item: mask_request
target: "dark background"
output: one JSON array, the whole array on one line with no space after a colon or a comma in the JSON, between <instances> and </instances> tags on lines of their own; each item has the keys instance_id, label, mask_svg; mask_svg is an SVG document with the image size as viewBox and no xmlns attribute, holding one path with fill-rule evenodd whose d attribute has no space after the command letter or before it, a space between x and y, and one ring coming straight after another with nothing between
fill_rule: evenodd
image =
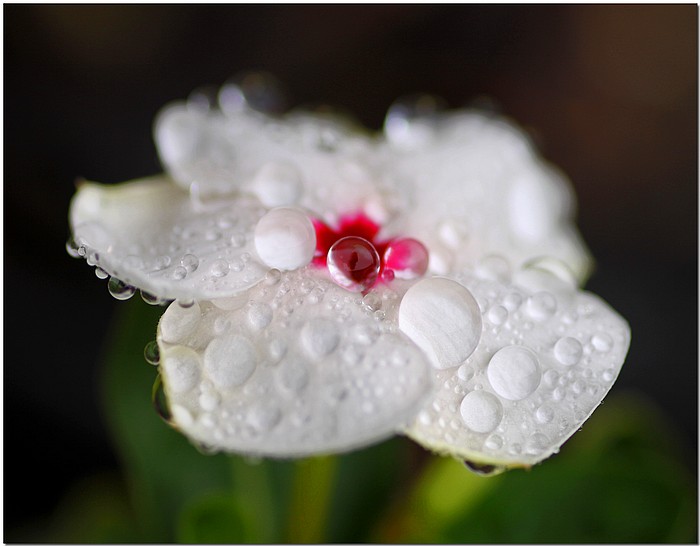
<instances>
[{"instance_id":1,"label":"dark background","mask_svg":"<svg viewBox=\"0 0 700 546\"><path fill-rule=\"evenodd\" d=\"M372 128L380 128L385 110L397 96L423 91L443 96L453 108L486 95L532 133L543 154L570 175L579 199L578 224L598 263L587 287L604 298L632 324L632 346L614 392L635 391L660 408L679 439L693 471L697 464L697 6L36 6L4 5L4 468L6 529L42 523L77 477L117 465L100 407L98 384L100 354L116 303L88 266L65 254L68 206L76 176L112 183L159 172L150 126L157 110L170 100L184 98L201 84L220 84L241 70L266 69L286 84L293 104L325 102L347 109Z\"/></svg>"}]
</instances>

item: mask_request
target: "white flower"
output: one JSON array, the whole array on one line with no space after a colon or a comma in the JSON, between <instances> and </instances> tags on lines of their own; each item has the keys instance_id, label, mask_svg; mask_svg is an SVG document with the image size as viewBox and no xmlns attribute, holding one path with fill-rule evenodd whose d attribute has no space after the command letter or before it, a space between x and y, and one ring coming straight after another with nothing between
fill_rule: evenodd
<instances>
[{"instance_id":1,"label":"white flower","mask_svg":"<svg viewBox=\"0 0 700 546\"><path fill-rule=\"evenodd\" d=\"M423 115L402 102L390 109L383 133L372 137L335 118L301 113L272 118L251 109L223 88L220 111L189 102L169 106L156 118L155 137L167 175L111 186L83 183L73 201L70 214L76 252L98 267L99 276L112 275L111 291L123 298L139 287L151 301L177 300L168 307L159 324L160 370L175 426L194 441L212 449L277 457L300 456L353 449L401 431L430 449L484 465L515 466L533 464L551 455L579 428L613 385L631 340L628 325L598 297L578 290L588 271L590 259L572 223L574 198L564 178L536 155L526 137L507 121L471 111Z\"/></svg>"}]
</instances>

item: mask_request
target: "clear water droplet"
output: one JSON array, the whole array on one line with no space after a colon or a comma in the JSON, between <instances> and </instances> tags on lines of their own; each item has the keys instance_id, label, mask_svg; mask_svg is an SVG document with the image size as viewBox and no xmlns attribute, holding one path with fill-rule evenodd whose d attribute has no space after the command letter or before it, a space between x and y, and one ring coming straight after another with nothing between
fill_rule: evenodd
<instances>
[{"instance_id":1,"label":"clear water droplet","mask_svg":"<svg viewBox=\"0 0 700 546\"><path fill-rule=\"evenodd\" d=\"M111 277L108 282L108 289L110 293L115 299L120 300L126 300L132 297L135 292L135 287L128 285L115 277Z\"/></svg>"},{"instance_id":2,"label":"clear water droplet","mask_svg":"<svg viewBox=\"0 0 700 546\"><path fill-rule=\"evenodd\" d=\"M196 255L190 254L185 254L181 259L181 266L184 267L187 273L191 273L197 270L199 264L199 260Z\"/></svg>"},{"instance_id":3,"label":"clear water droplet","mask_svg":"<svg viewBox=\"0 0 700 546\"><path fill-rule=\"evenodd\" d=\"M155 410L162 420L166 422L167 424L172 425L172 414L165 393L161 376L158 375L154 383L152 390L152 403Z\"/></svg>"},{"instance_id":4,"label":"clear water droplet","mask_svg":"<svg viewBox=\"0 0 700 546\"><path fill-rule=\"evenodd\" d=\"M283 113L287 108L286 95L280 82L272 74L265 72L247 72L238 75L226 82L220 91L218 99L221 109L227 114L234 114L246 108L265 113Z\"/></svg>"},{"instance_id":5,"label":"clear water droplet","mask_svg":"<svg viewBox=\"0 0 700 546\"><path fill-rule=\"evenodd\" d=\"M66 250L69 255L74 258L80 258L84 255L80 253L80 245L77 244L73 237L72 237L67 240L66 245Z\"/></svg>"},{"instance_id":6,"label":"clear water droplet","mask_svg":"<svg viewBox=\"0 0 700 546\"><path fill-rule=\"evenodd\" d=\"M501 473L505 471L505 467L500 466L474 462L465 460L464 464L467 469L476 474L482 476L494 476Z\"/></svg>"},{"instance_id":7,"label":"clear water droplet","mask_svg":"<svg viewBox=\"0 0 700 546\"><path fill-rule=\"evenodd\" d=\"M267 272L264 278L264 283L270 286L277 284L281 278L281 271L273 268Z\"/></svg>"},{"instance_id":8,"label":"clear water droplet","mask_svg":"<svg viewBox=\"0 0 700 546\"><path fill-rule=\"evenodd\" d=\"M210 271L213 276L219 278L226 276L229 272L230 269L229 264L226 260L221 259L217 259L211 264Z\"/></svg>"},{"instance_id":9,"label":"clear water droplet","mask_svg":"<svg viewBox=\"0 0 700 546\"><path fill-rule=\"evenodd\" d=\"M384 132L391 144L404 149L411 149L424 144L432 137L435 123L440 110L444 109L445 103L443 99L430 95L420 94L400 98L393 103L387 113L384 123Z\"/></svg>"},{"instance_id":10,"label":"clear water droplet","mask_svg":"<svg viewBox=\"0 0 700 546\"><path fill-rule=\"evenodd\" d=\"M184 279L187 275L187 269L182 266L178 266L172 270L172 277L176 280L180 280Z\"/></svg>"},{"instance_id":11,"label":"clear water droplet","mask_svg":"<svg viewBox=\"0 0 700 546\"><path fill-rule=\"evenodd\" d=\"M144 351L144 357L146 361L150 364L155 365L159 365L160 357L159 348L156 340L150 342L145 346Z\"/></svg>"},{"instance_id":12,"label":"clear water droplet","mask_svg":"<svg viewBox=\"0 0 700 546\"><path fill-rule=\"evenodd\" d=\"M97 278L101 279L105 279L110 275L100 267L95 267L95 274Z\"/></svg>"},{"instance_id":13,"label":"clear water droplet","mask_svg":"<svg viewBox=\"0 0 700 546\"><path fill-rule=\"evenodd\" d=\"M180 307L186 309L190 308L194 305L195 301L194 299L178 299L177 302Z\"/></svg>"},{"instance_id":14,"label":"clear water droplet","mask_svg":"<svg viewBox=\"0 0 700 546\"><path fill-rule=\"evenodd\" d=\"M157 296L147 292L143 290L140 291L142 300L146 303L150 305L160 305L165 301Z\"/></svg>"},{"instance_id":15,"label":"clear water droplet","mask_svg":"<svg viewBox=\"0 0 700 546\"><path fill-rule=\"evenodd\" d=\"M381 264L379 255L373 245L362 237L349 236L340 239L334 243L328 251L327 264L330 275L336 284L352 292L362 292L372 287L377 279Z\"/></svg>"}]
</instances>

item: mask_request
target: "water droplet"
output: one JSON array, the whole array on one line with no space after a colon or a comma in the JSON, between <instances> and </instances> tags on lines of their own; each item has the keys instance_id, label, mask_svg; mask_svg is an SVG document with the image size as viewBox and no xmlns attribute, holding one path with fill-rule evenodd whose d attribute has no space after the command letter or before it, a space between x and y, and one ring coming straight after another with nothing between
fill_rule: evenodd
<instances>
[{"instance_id":1,"label":"water droplet","mask_svg":"<svg viewBox=\"0 0 700 546\"><path fill-rule=\"evenodd\" d=\"M364 238L351 236L338 239L329 249L327 257L327 264L330 275L336 284L352 292L364 292L373 286L377 280L380 268L380 258L374 246Z\"/></svg>"},{"instance_id":2,"label":"water droplet","mask_svg":"<svg viewBox=\"0 0 700 546\"><path fill-rule=\"evenodd\" d=\"M554 347L554 356L560 363L566 366L573 366L579 362L583 353L583 348L580 342L574 338L570 337L565 337L558 340Z\"/></svg>"},{"instance_id":3,"label":"water droplet","mask_svg":"<svg viewBox=\"0 0 700 546\"><path fill-rule=\"evenodd\" d=\"M191 92L187 100L187 108L203 112L207 112L216 108L217 106L217 101L218 87L211 85L206 85L198 88Z\"/></svg>"},{"instance_id":4,"label":"water droplet","mask_svg":"<svg viewBox=\"0 0 700 546\"><path fill-rule=\"evenodd\" d=\"M375 311L382 308L382 298L375 292L370 292L363 297L362 302L365 307L371 311Z\"/></svg>"},{"instance_id":5,"label":"water droplet","mask_svg":"<svg viewBox=\"0 0 700 546\"><path fill-rule=\"evenodd\" d=\"M460 412L463 420L467 427L473 431L479 433L488 433L495 429L501 421L503 416L503 409L501 403L496 396L484 391L472 391L465 396L460 405Z\"/></svg>"},{"instance_id":6,"label":"water droplet","mask_svg":"<svg viewBox=\"0 0 700 546\"><path fill-rule=\"evenodd\" d=\"M603 381L608 382L612 382L615 378L615 371L612 369L607 369L602 373L602 377Z\"/></svg>"},{"instance_id":7,"label":"water droplet","mask_svg":"<svg viewBox=\"0 0 700 546\"><path fill-rule=\"evenodd\" d=\"M557 306L556 298L550 292L539 292L528 298L526 305L526 313L533 319L540 322L548 319L556 312Z\"/></svg>"},{"instance_id":8,"label":"water droplet","mask_svg":"<svg viewBox=\"0 0 700 546\"><path fill-rule=\"evenodd\" d=\"M267 327L273 319L273 312L270 306L263 302L252 302L249 307L247 315L249 323L254 330L259 331Z\"/></svg>"},{"instance_id":9,"label":"water droplet","mask_svg":"<svg viewBox=\"0 0 700 546\"><path fill-rule=\"evenodd\" d=\"M115 277L111 277L108 283L108 289L110 293L115 299L120 300L126 300L132 297L135 292L135 287L128 285Z\"/></svg>"},{"instance_id":10,"label":"water droplet","mask_svg":"<svg viewBox=\"0 0 700 546\"><path fill-rule=\"evenodd\" d=\"M233 248L239 248L245 245L247 238L246 234L242 232L237 232L232 234L230 239L230 243Z\"/></svg>"},{"instance_id":11,"label":"water droplet","mask_svg":"<svg viewBox=\"0 0 700 546\"><path fill-rule=\"evenodd\" d=\"M457 371L457 375L460 380L467 382L473 378L474 374L474 370L470 365L465 363L460 366Z\"/></svg>"},{"instance_id":12,"label":"water droplet","mask_svg":"<svg viewBox=\"0 0 700 546\"><path fill-rule=\"evenodd\" d=\"M298 202L301 196L303 187L301 175L298 169L293 165L289 163L283 163L276 162L269 163L260 168L251 185L252 190L264 206L271 208L276 207L293 205Z\"/></svg>"},{"instance_id":13,"label":"water droplet","mask_svg":"<svg viewBox=\"0 0 700 546\"><path fill-rule=\"evenodd\" d=\"M158 375L154 383L152 390L152 403L155 410L162 420L169 424L172 424L172 417L167 398L165 394L161 376Z\"/></svg>"},{"instance_id":14,"label":"water droplet","mask_svg":"<svg viewBox=\"0 0 700 546\"><path fill-rule=\"evenodd\" d=\"M282 415L281 410L276 406L269 403L258 403L249 409L249 412L247 416L247 422L255 429L260 432L268 432L280 422Z\"/></svg>"},{"instance_id":15,"label":"water droplet","mask_svg":"<svg viewBox=\"0 0 700 546\"><path fill-rule=\"evenodd\" d=\"M181 266L184 267L187 273L191 273L197 270L199 264L199 260L196 255L190 254L185 254L181 259Z\"/></svg>"},{"instance_id":16,"label":"water droplet","mask_svg":"<svg viewBox=\"0 0 700 546\"><path fill-rule=\"evenodd\" d=\"M280 281L281 277L281 272L277 269L270 269L266 274L264 278L264 282L269 286L275 285Z\"/></svg>"},{"instance_id":17,"label":"water droplet","mask_svg":"<svg viewBox=\"0 0 700 546\"><path fill-rule=\"evenodd\" d=\"M105 271L99 267L95 267L95 275L100 279L105 279L110 275Z\"/></svg>"},{"instance_id":18,"label":"water droplet","mask_svg":"<svg viewBox=\"0 0 700 546\"><path fill-rule=\"evenodd\" d=\"M503 305L508 311L512 313L518 309L522 303L522 296L517 293L511 293L506 296L503 301Z\"/></svg>"},{"instance_id":19,"label":"water droplet","mask_svg":"<svg viewBox=\"0 0 700 546\"><path fill-rule=\"evenodd\" d=\"M482 327L481 315L478 304L471 293L463 285L451 280L437 277L422 280L412 286L403 297L399 309L398 323L400 330L426 353L434 367L441 369L457 366L468 358L476 348L481 337Z\"/></svg>"},{"instance_id":20,"label":"water droplet","mask_svg":"<svg viewBox=\"0 0 700 546\"><path fill-rule=\"evenodd\" d=\"M211 264L210 271L213 276L218 278L226 276L229 272L229 263L225 260L221 259L217 259Z\"/></svg>"},{"instance_id":21,"label":"water droplet","mask_svg":"<svg viewBox=\"0 0 700 546\"><path fill-rule=\"evenodd\" d=\"M464 463L467 469L476 474L482 476L493 476L501 473L505 471L505 467L495 465L480 463L473 462L465 460Z\"/></svg>"},{"instance_id":22,"label":"water droplet","mask_svg":"<svg viewBox=\"0 0 700 546\"><path fill-rule=\"evenodd\" d=\"M559 378L558 372L552 369L550 369L544 372L543 378L545 383L546 384L551 387L556 385Z\"/></svg>"},{"instance_id":23,"label":"water droplet","mask_svg":"<svg viewBox=\"0 0 700 546\"><path fill-rule=\"evenodd\" d=\"M504 307L500 305L493 305L487 313L487 319L493 324L497 326L503 324L507 320L508 316L508 310Z\"/></svg>"},{"instance_id":24,"label":"water droplet","mask_svg":"<svg viewBox=\"0 0 700 546\"><path fill-rule=\"evenodd\" d=\"M309 381L309 371L303 362L296 360L287 360L281 364L278 377L282 387L295 393L301 393L307 385Z\"/></svg>"},{"instance_id":25,"label":"water droplet","mask_svg":"<svg viewBox=\"0 0 700 546\"><path fill-rule=\"evenodd\" d=\"M201 393L198 399L201 409L208 412L213 411L219 406L220 402L220 396L217 391L209 390Z\"/></svg>"},{"instance_id":26,"label":"water droplet","mask_svg":"<svg viewBox=\"0 0 700 546\"><path fill-rule=\"evenodd\" d=\"M155 295L149 293L143 290L140 291L142 300L146 303L150 305L158 305L162 304L164 300Z\"/></svg>"},{"instance_id":27,"label":"water droplet","mask_svg":"<svg viewBox=\"0 0 700 546\"><path fill-rule=\"evenodd\" d=\"M593 346L598 352L605 353L610 351L613 345L613 340L608 334L604 333L598 333L592 336L591 342Z\"/></svg>"},{"instance_id":28,"label":"water droplet","mask_svg":"<svg viewBox=\"0 0 700 546\"><path fill-rule=\"evenodd\" d=\"M503 437L497 434L491 434L486 440L484 444L487 449L494 450L498 450L502 448L504 443Z\"/></svg>"},{"instance_id":29,"label":"water droplet","mask_svg":"<svg viewBox=\"0 0 700 546\"><path fill-rule=\"evenodd\" d=\"M159 349L157 341L151 341L145 346L144 351L144 357L146 361L150 364L155 365L159 365L160 356Z\"/></svg>"},{"instance_id":30,"label":"water droplet","mask_svg":"<svg viewBox=\"0 0 700 546\"><path fill-rule=\"evenodd\" d=\"M241 385L253 374L257 364L257 355L254 347L247 339L233 332L232 334L213 339L206 348L204 354L204 367L209 377L218 388L226 389Z\"/></svg>"},{"instance_id":31,"label":"water droplet","mask_svg":"<svg viewBox=\"0 0 700 546\"><path fill-rule=\"evenodd\" d=\"M265 113L283 113L287 107L287 102L283 88L279 80L269 73L265 72L247 72L238 75L226 82L219 92L219 104L222 110L229 116L247 108Z\"/></svg>"},{"instance_id":32,"label":"water droplet","mask_svg":"<svg viewBox=\"0 0 700 546\"><path fill-rule=\"evenodd\" d=\"M393 240L388 244L384 253L384 263L386 268L393 271L396 278L403 279L414 279L423 276L427 270L429 261L428 251L424 245L415 239L409 238L402 238Z\"/></svg>"},{"instance_id":33,"label":"water droplet","mask_svg":"<svg viewBox=\"0 0 700 546\"><path fill-rule=\"evenodd\" d=\"M85 247L82 247L76 243L76 242L72 237L67 240L66 245L66 250L69 255L74 258L82 258L85 252ZM81 247L83 249L83 253L80 252Z\"/></svg>"},{"instance_id":34,"label":"water droplet","mask_svg":"<svg viewBox=\"0 0 700 546\"><path fill-rule=\"evenodd\" d=\"M475 273L478 277L489 280L493 280L501 282L507 282L511 275L511 266L507 259L499 255L488 255L482 258L475 269Z\"/></svg>"},{"instance_id":35,"label":"water droplet","mask_svg":"<svg viewBox=\"0 0 700 546\"><path fill-rule=\"evenodd\" d=\"M172 277L176 280L180 280L184 279L187 275L187 269L182 266L178 266L173 269L172 273Z\"/></svg>"},{"instance_id":36,"label":"water droplet","mask_svg":"<svg viewBox=\"0 0 700 546\"><path fill-rule=\"evenodd\" d=\"M548 447L549 443L549 439L544 434L535 432L531 435L526 444L526 452L533 455L538 455L544 451Z\"/></svg>"},{"instance_id":37,"label":"water droplet","mask_svg":"<svg viewBox=\"0 0 700 546\"><path fill-rule=\"evenodd\" d=\"M336 326L333 322L326 319L318 318L314 318L306 323L302 329L301 334L301 341L304 348L309 355L314 358L320 358L328 355L336 349L340 340L340 335Z\"/></svg>"},{"instance_id":38,"label":"water droplet","mask_svg":"<svg viewBox=\"0 0 700 546\"><path fill-rule=\"evenodd\" d=\"M554 417L554 410L550 406L546 405L541 405L535 412L535 417L538 422L544 424L550 423Z\"/></svg>"},{"instance_id":39,"label":"water droplet","mask_svg":"<svg viewBox=\"0 0 700 546\"><path fill-rule=\"evenodd\" d=\"M194 388L199 382L200 378L200 367L201 367L199 355L193 350L184 346L177 346L168 350L167 354L162 356L161 371L170 390L175 393L182 393L187 392Z\"/></svg>"},{"instance_id":40,"label":"water droplet","mask_svg":"<svg viewBox=\"0 0 700 546\"><path fill-rule=\"evenodd\" d=\"M194 299L178 299L177 302L180 307L184 309L187 309L192 308L195 302Z\"/></svg>"},{"instance_id":41,"label":"water droplet","mask_svg":"<svg viewBox=\"0 0 700 546\"><path fill-rule=\"evenodd\" d=\"M314 227L308 216L299 209L280 207L271 210L261 218L256 226L254 234L255 247L261 260L270 267L282 270L293 270L307 265L313 257L316 245L316 235Z\"/></svg>"},{"instance_id":42,"label":"water droplet","mask_svg":"<svg viewBox=\"0 0 700 546\"><path fill-rule=\"evenodd\" d=\"M413 149L426 143L433 136L433 128L439 111L443 109L445 104L444 100L434 96L423 94L403 97L394 102L388 110L384 123L384 133L391 144L397 147L405 149Z\"/></svg>"},{"instance_id":43,"label":"water droplet","mask_svg":"<svg viewBox=\"0 0 700 546\"><path fill-rule=\"evenodd\" d=\"M493 355L488 365L487 372L488 379L496 393L507 400L520 400L525 398L535 391L540 382L541 376L538 359L534 352L524 347L512 345L501 349Z\"/></svg>"}]
</instances>

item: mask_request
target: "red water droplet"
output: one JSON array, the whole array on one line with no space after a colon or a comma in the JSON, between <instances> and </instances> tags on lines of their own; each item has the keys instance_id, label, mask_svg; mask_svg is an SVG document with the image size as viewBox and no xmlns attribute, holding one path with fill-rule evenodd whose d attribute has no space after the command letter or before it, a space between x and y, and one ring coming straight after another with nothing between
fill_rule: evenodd
<instances>
[{"instance_id":1,"label":"red water droplet","mask_svg":"<svg viewBox=\"0 0 700 546\"><path fill-rule=\"evenodd\" d=\"M329 250L327 256L327 265L331 276L338 285L352 292L362 292L372 287L375 283L379 274L381 263L380 257L374 246L366 239L355 236L349 236L336 241Z\"/></svg>"},{"instance_id":2,"label":"red water droplet","mask_svg":"<svg viewBox=\"0 0 700 546\"><path fill-rule=\"evenodd\" d=\"M415 239L411 238L401 238L390 241L386 247L383 255L384 263L384 267L389 270L393 270L396 277L402 279L414 279L424 275L427 270L429 258L428 252L424 245Z\"/></svg>"}]
</instances>

